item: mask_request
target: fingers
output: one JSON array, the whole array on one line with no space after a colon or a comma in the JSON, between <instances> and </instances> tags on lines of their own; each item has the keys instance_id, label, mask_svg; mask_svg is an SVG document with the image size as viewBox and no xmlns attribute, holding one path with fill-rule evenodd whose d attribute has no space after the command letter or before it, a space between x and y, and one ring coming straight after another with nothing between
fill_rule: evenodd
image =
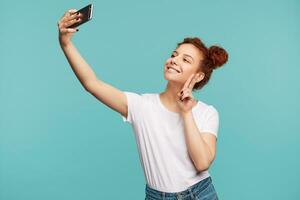
<instances>
[{"instance_id":1,"label":"fingers","mask_svg":"<svg viewBox=\"0 0 300 200\"><path fill-rule=\"evenodd\" d=\"M78 12L77 11L76 9L71 9L66 12L64 14L61 18L60 21L64 21L67 17L71 16L74 12Z\"/></svg>"},{"instance_id":2,"label":"fingers","mask_svg":"<svg viewBox=\"0 0 300 200\"><path fill-rule=\"evenodd\" d=\"M188 89L186 89L180 93L178 93L179 98L182 102L185 98L192 99L193 99L193 97L192 92Z\"/></svg>"},{"instance_id":3,"label":"fingers","mask_svg":"<svg viewBox=\"0 0 300 200\"><path fill-rule=\"evenodd\" d=\"M66 12L65 13L63 17L66 18L72 15L76 12L78 11L75 9L71 9Z\"/></svg>"},{"instance_id":4,"label":"fingers","mask_svg":"<svg viewBox=\"0 0 300 200\"><path fill-rule=\"evenodd\" d=\"M198 81L199 83L199 79L200 75L198 74L197 73L191 81L188 87L188 88L192 90L194 86Z\"/></svg>"},{"instance_id":5,"label":"fingers","mask_svg":"<svg viewBox=\"0 0 300 200\"><path fill-rule=\"evenodd\" d=\"M191 81L194 76L194 74L192 74L185 83L182 89L183 90L187 88L188 88L189 85Z\"/></svg>"},{"instance_id":6,"label":"fingers","mask_svg":"<svg viewBox=\"0 0 300 200\"><path fill-rule=\"evenodd\" d=\"M58 22L57 25L61 28L63 28L71 25L71 23L69 21L82 16L82 14L75 15L74 13L78 12L77 11L76 9L71 9L66 12L65 13ZM67 24L64 23L69 23ZM72 22L74 22L73 20Z\"/></svg>"},{"instance_id":7,"label":"fingers","mask_svg":"<svg viewBox=\"0 0 300 200\"><path fill-rule=\"evenodd\" d=\"M69 8L68 13L73 13L78 11L75 9L70 9Z\"/></svg>"},{"instance_id":8,"label":"fingers","mask_svg":"<svg viewBox=\"0 0 300 200\"><path fill-rule=\"evenodd\" d=\"M69 22L65 22L63 26L66 27L68 27L76 23L81 21L81 19L73 19L71 20L67 21Z\"/></svg>"},{"instance_id":9,"label":"fingers","mask_svg":"<svg viewBox=\"0 0 300 200\"><path fill-rule=\"evenodd\" d=\"M82 19L79 17L83 15L80 13L69 15L68 14L68 13L72 13L76 12L76 9L72 9L67 12L66 12L64 17L57 23L60 33L72 33L78 31L78 29L71 28L67 28L69 27L76 23L80 22Z\"/></svg>"},{"instance_id":10,"label":"fingers","mask_svg":"<svg viewBox=\"0 0 300 200\"><path fill-rule=\"evenodd\" d=\"M193 100L192 91L192 90L195 84L200 81L200 74L197 73L196 75L194 74L191 75L185 83L183 88L182 89L180 93L177 93L177 95L181 98L179 99L183 101L183 99L187 98L192 98Z\"/></svg>"},{"instance_id":11,"label":"fingers","mask_svg":"<svg viewBox=\"0 0 300 200\"><path fill-rule=\"evenodd\" d=\"M72 28L61 28L60 31L62 33L73 33L78 31L78 29Z\"/></svg>"},{"instance_id":12,"label":"fingers","mask_svg":"<svg viewBox=\"0 0 300 200\"><path fill-rule=\"evenodd\" d=\"M80 19L83 15L82 13L76 13L75 15L75 13L71 15L65 17L65 21L67 21L72 20L78 18L76 19Z\"/></svg>"}]
</instances>

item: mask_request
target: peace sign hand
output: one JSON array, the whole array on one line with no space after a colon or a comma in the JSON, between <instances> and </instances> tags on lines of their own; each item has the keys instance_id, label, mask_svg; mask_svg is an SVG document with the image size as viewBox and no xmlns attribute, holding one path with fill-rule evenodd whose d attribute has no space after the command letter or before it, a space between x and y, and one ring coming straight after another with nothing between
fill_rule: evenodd
<instances>
[{"instance_id":1,"label":"peace sign hand","mask_svg":"<svg viewBox=\"0 0 300 200\"><path fill-rule=\"evenodd\" d=\"M192 90L195 84L201 80L199 77L201 75L197 74L192 74L185 83L182 89L181 88L181 92L177 93L178 97L176 102L177 102L181 111L181 115L182 114L189 112L193 107L193 106L196 102L192 94Z\"/></svg>"}]
</instances>

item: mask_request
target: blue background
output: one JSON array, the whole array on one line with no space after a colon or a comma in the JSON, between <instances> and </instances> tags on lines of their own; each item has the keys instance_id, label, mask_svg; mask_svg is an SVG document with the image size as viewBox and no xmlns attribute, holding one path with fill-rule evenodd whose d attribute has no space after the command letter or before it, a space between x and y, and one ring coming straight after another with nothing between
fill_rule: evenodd
<instances>
[{"instance_id":1,"label":"blue background","mask_svg":"<svg viewBox=\"0 0 300 200\"><path fill-rule=\"evenodd\" d=\"M217 156L210 170L219 197L223 200L245 200L262 199L267 200L300 199L299 120L299 110L300 85L298 79L300 72L300 1L294 0L273 1L269 0L237 1L176 1L172 0L150 1L29 1L14 1L2 0L0 4L0 100L0 200L41 200L124 199L139 200L144 198L145 182L138 156L137 149L131 127L121 119L121 115L110 109L84 90L72 71L58 44L57 22L66 10L73 8L79 9L89 3L94 3L94 18L89 22L79 27L80 31L74 35L73 42L100 79L124 91L131 91L139 93L160 92L165 89L166 82L163 78L163 64L180 41L185 37L192 36L200 37L208 46L215 44L223 46L229 53L229 62L214 72L209 83L200 91L195 93L195 97L216 107L220 115L220 121Z\"/></svg>"}]
</instances>

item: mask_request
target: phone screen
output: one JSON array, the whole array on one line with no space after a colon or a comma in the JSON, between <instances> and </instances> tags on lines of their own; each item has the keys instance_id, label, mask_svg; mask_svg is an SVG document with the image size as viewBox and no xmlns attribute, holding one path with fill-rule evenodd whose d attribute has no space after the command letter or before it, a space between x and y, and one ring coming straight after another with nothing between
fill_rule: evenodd
<instances>
[{"instance_id":1,"label":"phone screen","mask_svg":"<svg viewBox=\"0 0 300 200\"><path fill-rule=\"evenodd\" d=\"M82 14L81 19L81 21L80 22L76 22L76 23L68 27L69 28L74 28L79 26L92 19L93 10L93 6L94 5L90 4L88 5L83 8L82 8L73 14L81 13Z\"/></svg>"}]
</instances>

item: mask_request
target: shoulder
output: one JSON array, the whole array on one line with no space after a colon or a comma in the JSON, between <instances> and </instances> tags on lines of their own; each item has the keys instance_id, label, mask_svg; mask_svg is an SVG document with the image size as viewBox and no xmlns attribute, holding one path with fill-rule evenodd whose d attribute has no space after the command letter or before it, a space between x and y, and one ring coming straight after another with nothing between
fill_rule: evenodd
<instances>
[{"instance_id":1,"label":"shoulder","mask_svg":"<svg viewBox=\"0 0 300 200\"><path fill-rule=\"evenodd\" d=\"M216 107L213 105L207 103L203 101L198 100L198 104L199 112L200 112L206 115L213 115L217 114L218 116L218 111Z\"/></svg>"},{"instance_id":2,"label":"shoulder","mask_svg":"<svg viewBox=\"0 0 300 200\"><path fill-rule=\"evenodd\" d=\"M211 105L209 105L208 108L208 112L212 114L218 114L218 111L215 106Z\"/></svg>"},{"instance_id":3,"label":"shoulder","mask_svg":"<svg viewBox=\"0 0 300 200\"><path fill-rule=\"evenodd\" d=\"M143 93L128 91L123 91L126 95L127 96L139 101L151 101L155 100L157 93Z\"/></svg>"}]
</instances>

